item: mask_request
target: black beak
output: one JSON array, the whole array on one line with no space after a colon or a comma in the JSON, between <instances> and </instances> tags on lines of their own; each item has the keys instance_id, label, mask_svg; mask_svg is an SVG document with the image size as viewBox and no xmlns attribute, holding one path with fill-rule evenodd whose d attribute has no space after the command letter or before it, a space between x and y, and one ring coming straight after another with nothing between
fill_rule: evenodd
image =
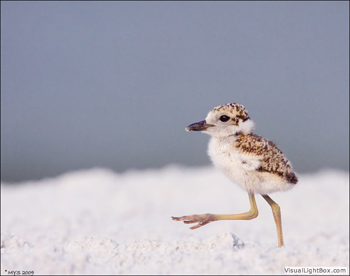
<instances>
[{"instance_id":1,"label":"black beak","mask_svg":"<svg viewBox=\"0 0 350 276\"><path fill-rule=\"evenodd\" d=\"M189 131L203 131L207 130L207 128L212 126L214 125L209 124L208 125L204 119L203 121L197 122L190 125L184 130Z\"/></svg>"}]
</instances>

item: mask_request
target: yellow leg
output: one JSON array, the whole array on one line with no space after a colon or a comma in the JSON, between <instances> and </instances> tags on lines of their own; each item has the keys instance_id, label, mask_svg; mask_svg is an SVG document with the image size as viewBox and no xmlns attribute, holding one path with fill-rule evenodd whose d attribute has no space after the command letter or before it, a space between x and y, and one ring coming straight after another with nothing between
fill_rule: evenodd
<instances>
[{"instance_id":1,"label":"yellow leg","mask_svg":"<svg viewBox=\"0 0 350 276\"><path fill-rule=\"evenodd\" d=\"M268 203L271 206L273 214L277 229L278 239L278 247L280 247L284 246L282 229L281 214L280 208L278 204L271 199L268 195L262 195L262 196Z\"/></svg>"},{"instance_id":2,"label":"yellow leg","mask_svg":"<svg viewBox=\"0 0 350 276\"><path fill-rule=\"evenodd\" d=\"M249 193L249 199L251 207L250 211L240 214L229 214L225 215L219 214L210 214L194 215L178 217L172 217L173 220L178 221L185 221L183 222L187 224L194 223L199 223L196 225L191 227L190 229L196 229L209 223L213 221L224 220L250 220L256 218L258 215L258 211L257 206L255 201L255 197L253 193Z\"/></svg>"}]
</instances>

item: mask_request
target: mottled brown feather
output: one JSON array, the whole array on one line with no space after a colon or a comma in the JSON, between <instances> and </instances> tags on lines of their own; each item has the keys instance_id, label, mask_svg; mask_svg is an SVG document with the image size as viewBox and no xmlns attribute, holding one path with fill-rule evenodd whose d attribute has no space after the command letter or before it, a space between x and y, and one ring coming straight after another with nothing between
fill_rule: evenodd
<instances>
[{"instance_id":1,"label":"mottled brown feather","mask_svg":"<svg viewBox=\"0 0 350 276\"><path fill-rule=\"evenodd\" d=\"M296 184L298 181L297 175L295 174L289 161L273 142L266 139L261 136L253 134L245 134L239 133L235 142L235 146L238 151L244 154L252 155L261 157L260 161L261 163L260 167L256 170L263 172L266 172L275 174L284 179L289 183Z\"/></svg>"}]
</instances>

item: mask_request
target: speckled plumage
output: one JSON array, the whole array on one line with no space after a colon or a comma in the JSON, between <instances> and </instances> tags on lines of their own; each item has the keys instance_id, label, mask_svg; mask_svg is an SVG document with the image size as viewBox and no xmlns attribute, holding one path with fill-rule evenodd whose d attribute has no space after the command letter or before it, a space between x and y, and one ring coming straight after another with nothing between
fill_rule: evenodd
<instances>
[{"instance_id":1,"label":"speckled plumage","mask_svg":"<svg viewBox=\"0 0 350 276\"><path fill-rule=\"evenodd\" d=\"M250 118L246 109L241 105L234 103L228 103L214 108L208 115L205 121L208 127L203 131L212 136L209 144L208 153L214 165L221 169L229 178L246 190L255 193L265 194L274 192L287 190L291 188L296 184L298 180L290 162L283 154L274 143L258 135L251 133L254 127L254 123ZM224 122L220 121L221 116L226 116L230 119Z\"/></svg>"},{"instance_id":2,"label":"speckled plumage","mask_svg":"<svg viewBox=\"0 0 350 276\"><path fill-rule=\"evenodd\" d=\"M283 154L274 143L266 139L261 136L253 134L246 134L248 135L239 134L234 144L238 151L244 154L251 155L255 155L261 157L260 166L257 170L261 172L266 172L278 175L283 179L293 184L296 184L298 180L295 173L293 172L292 167L290 162Z\"/></svg>"}]
</instances>

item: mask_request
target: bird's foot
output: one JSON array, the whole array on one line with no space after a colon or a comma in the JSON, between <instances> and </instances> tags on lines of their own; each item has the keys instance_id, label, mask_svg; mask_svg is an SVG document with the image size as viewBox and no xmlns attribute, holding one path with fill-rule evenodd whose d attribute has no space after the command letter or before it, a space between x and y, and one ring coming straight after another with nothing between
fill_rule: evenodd
<instances>
[{"instance_id":1,"label":"bird's foot","mask_svg":"<svg viewBox=\"0 0 350 276\"><path fill-rule=\"evenodd\" d=\"M183 221L185 224L198 223L197 225L190 227L192 228L189 228L193 230L205 225L213 221L215 221L214 216L215 215L209 214L204 214L200 215L194 215L178 217L172 217L173 220L178 221Z\"/></svg>"}]
</instances>

